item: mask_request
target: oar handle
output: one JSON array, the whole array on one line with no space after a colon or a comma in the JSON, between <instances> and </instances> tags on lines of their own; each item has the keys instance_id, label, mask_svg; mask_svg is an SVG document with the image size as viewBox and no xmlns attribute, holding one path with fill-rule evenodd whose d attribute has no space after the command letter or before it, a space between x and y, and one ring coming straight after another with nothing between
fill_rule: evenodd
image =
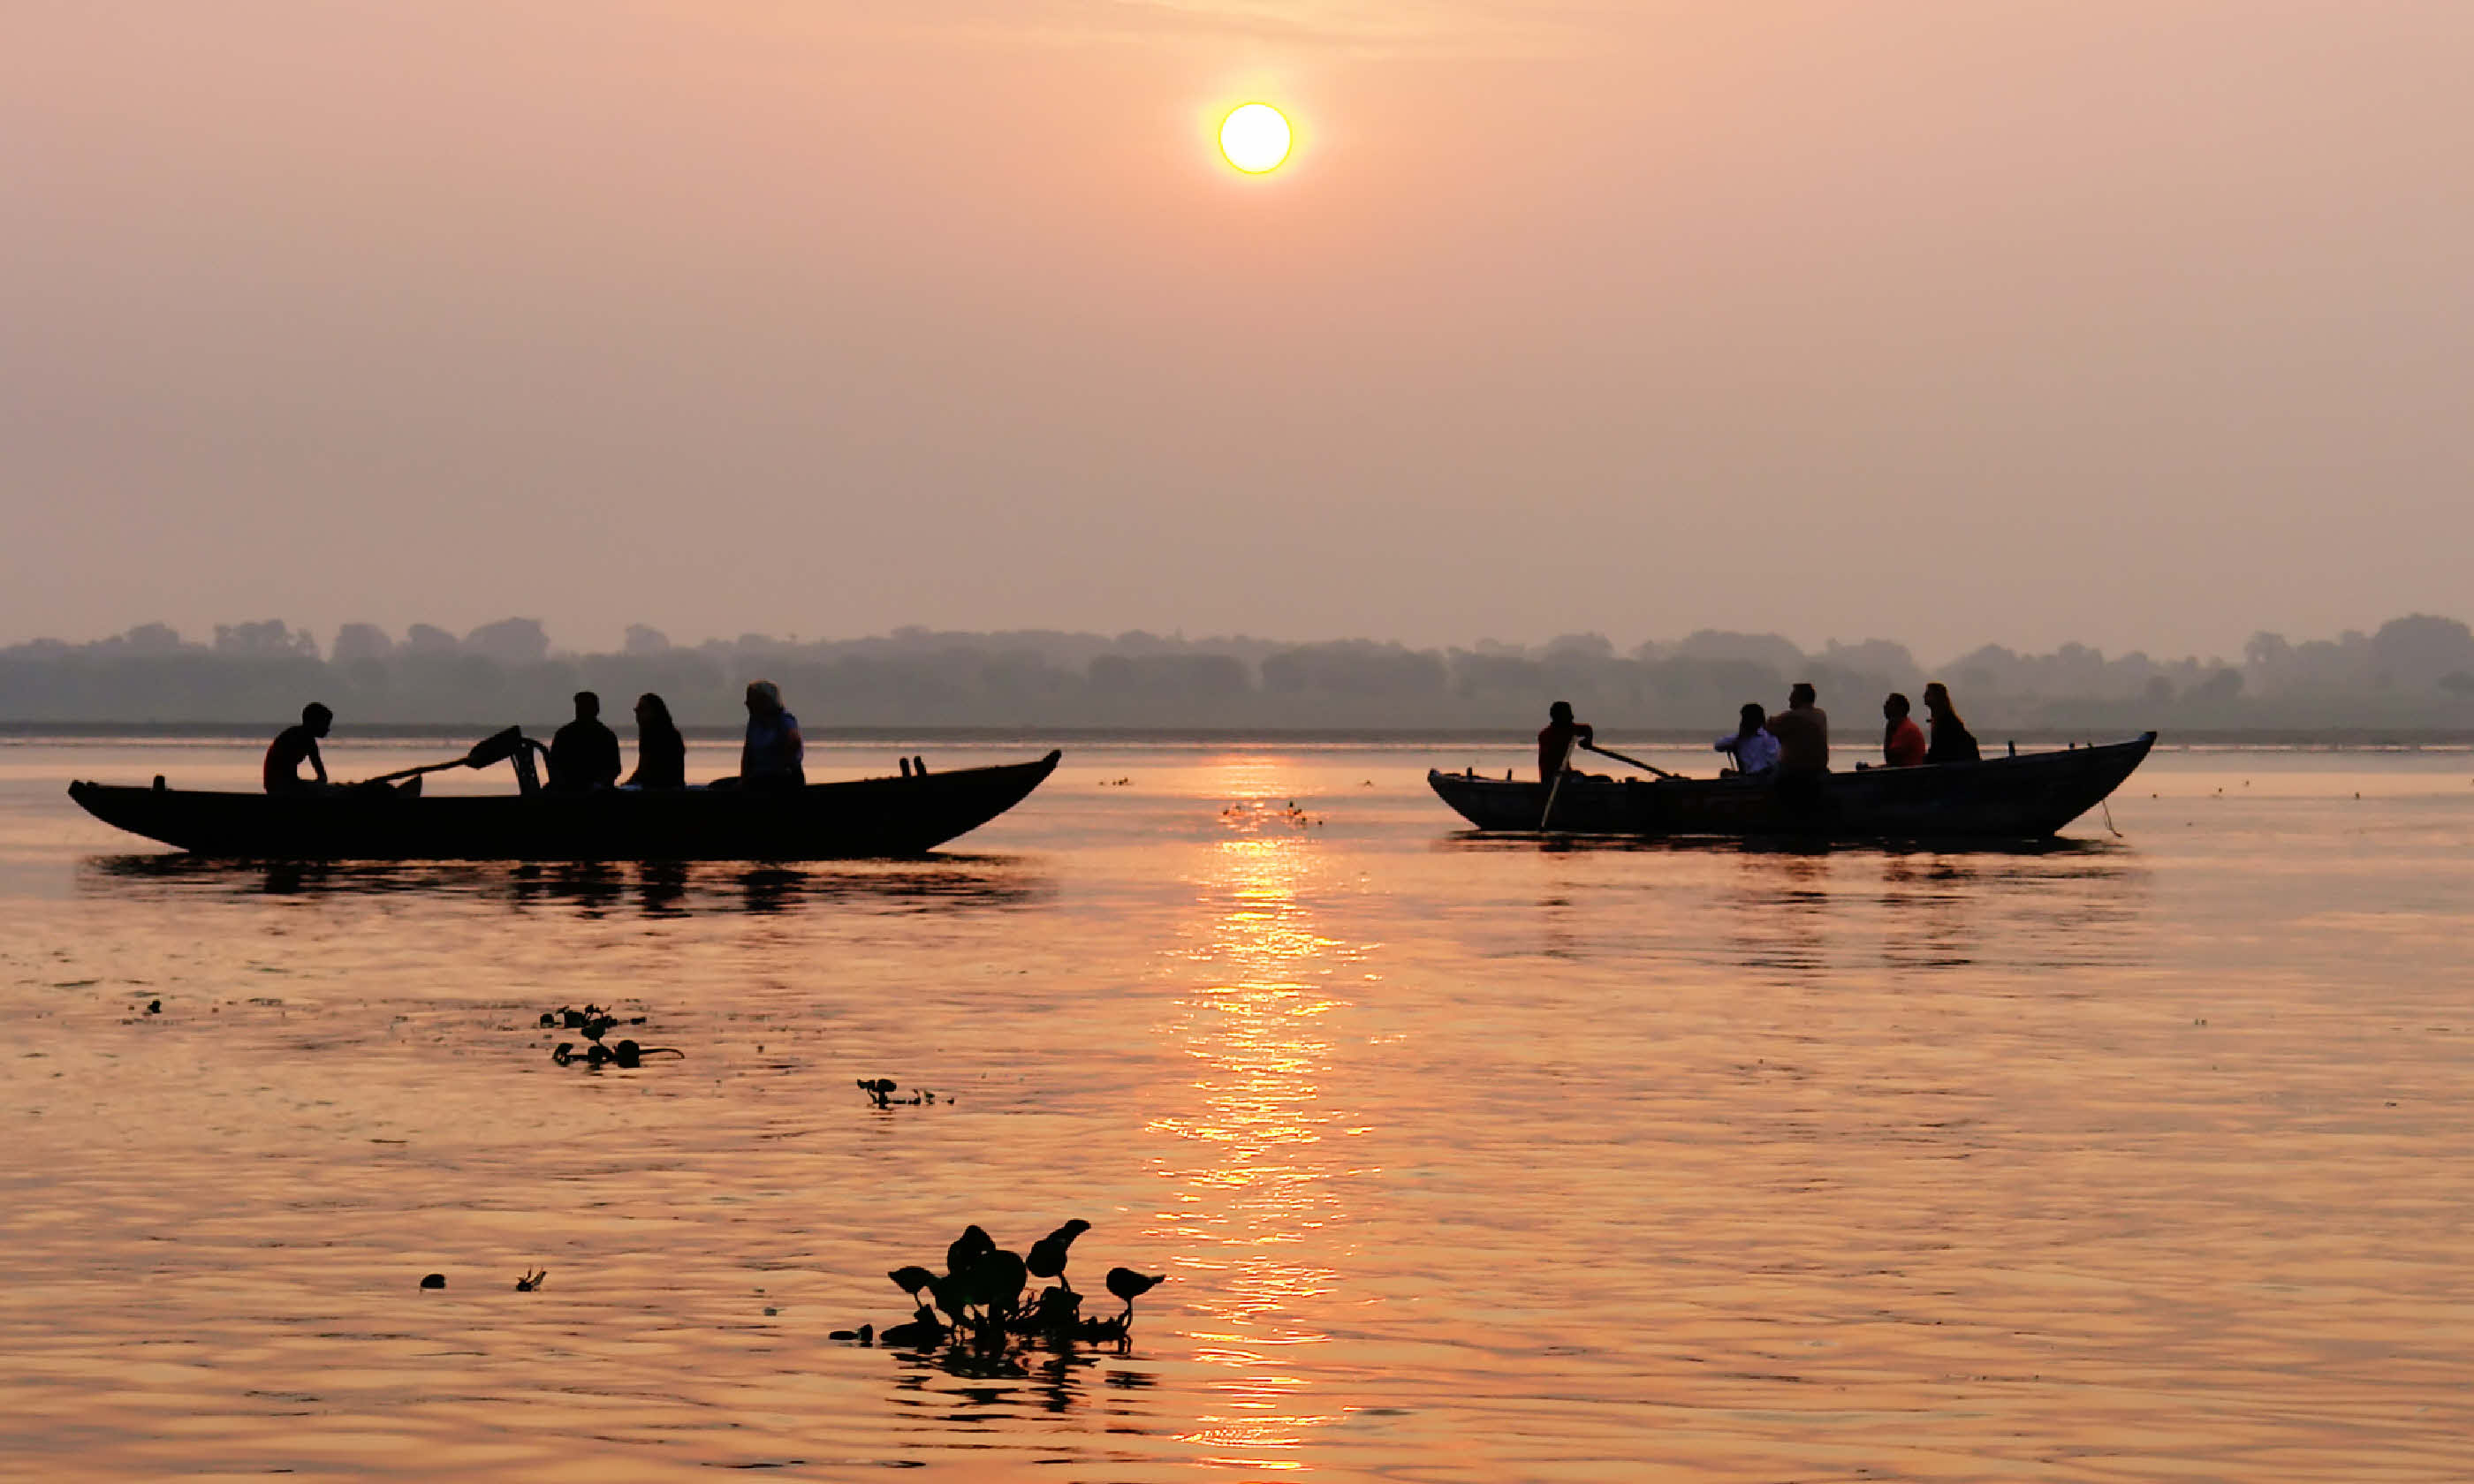
<instances>
[{"instance_id":1,"label":"oar handle","mask_svg":"<svg viewBox=\"0 0 2474 1484\"><path fill-rule=\"evenodd\" d=\"M1616 751L1589 742L1578 744L1589 751L1612 757L1664 778L1681 779L1686 776L1664 770Z\"/></svg>"},{"instance_id":2,"label":"oar handle","mask_svg":"<svg viewBox=\"0 0 2474 1484\"><path fill-rule=\"evenodd\" d=\"M363 780L364 784L387 783L409 778L464 766L464 761L459 759L454 761L416 766L390 773Z\"/></svg>"}]
</instances>

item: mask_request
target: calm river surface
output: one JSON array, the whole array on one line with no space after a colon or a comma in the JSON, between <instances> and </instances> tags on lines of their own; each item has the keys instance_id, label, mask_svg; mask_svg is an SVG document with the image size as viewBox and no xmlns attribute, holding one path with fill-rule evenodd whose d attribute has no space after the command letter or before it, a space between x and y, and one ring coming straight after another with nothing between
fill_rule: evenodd
<instances>
[{"instance_id":1,"label":"calm river surface","mask_svg":"<svg viewBox=\"0 0 2474 1484\"><path fill-rule=\"evenodd\" d=\"M874 1476L884 1468L1031 1479L2464 1480L2474 1467L2474 754L2162 752L2065 847L2031 853L1563 847L1468 838L1421 782L1426 765L1520 765L1517 751L1465 747L1086 746L1015 813L926 862L797 867L243 869L184 864L86 820L62 794L71 777L249 787L255 744L0 744L0 1474L47 1478L258 1475L612 1480ZM1069 1216L1090 1220L1070 1270L1088 1293L1116 1263L1170 1276L1142 1304L1129 1352L1034 1352L1010 1375L829 1340L829 1330L908 1316L885 1270L941 1256L968 1221L1019 1248ZM539 1012L594 1000L647 1020L627 1034L687 1052L627 1072L554 1066ZM340 777L451 753L411 742L332 747ZM893 745L816 748L816 777L892 771ZM936 1090L935 1105L872 1109L852 1083L875 1075ZM1043 745L903 746L950 767L1038 753Z\"/></svg>"}]
</instances>

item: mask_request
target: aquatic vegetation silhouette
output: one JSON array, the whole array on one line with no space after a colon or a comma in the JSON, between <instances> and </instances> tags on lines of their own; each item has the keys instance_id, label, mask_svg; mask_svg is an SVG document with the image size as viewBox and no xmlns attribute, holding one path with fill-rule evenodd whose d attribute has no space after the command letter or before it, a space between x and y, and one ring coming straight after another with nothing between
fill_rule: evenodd
<instances>
[{"instance_id":1,"label":"aquatic vegetation silhouette","mask_svg":"<svg viewBox=\"0 0 2474 1484\"><path fill-rule=\"evenodd\" d=\"M573 1041L560 1041L551 1051L553 1064L563 1066L578 1063L593 1070L612 1064L623 1069L636 1069L646 1057L667 1056L684 1059L686 1053L678 1047L643 1046L632 1039L622 1039L614 1046L602 1044L602 1037L621 1022L606 1009L589 1004L580 1011L570 1007L542 1014L539 1018L541 1028L564 1027L580 1030L591 1043L580 1052ZM643 1025L647 1017L639 1016L622 1022L630 1025Z\"/></svg>"},{"instance_id":2,"label":"aquatic vegetation silhouette","mask_svg":"<svg viewBox=\"0 0 2474 1484\"><path fill-rule=\"evenodd\" d=\"M933 1104L938 1101L937 1093L917 1088L910 1098L897 1098L898 1085L895 1080L888 1078L856 1079L856 1085L868 1095L873 1106L883 1109L900 1104L910 1106Z\"/></svg>"},{"instance_id":3,"label":"aquatic vegetation silhouette","mask_svg":"<svg viewBox=\"0 0 2474 1484\"><path fill-rule=\"evenodd\" d=\"M537 1022L541 1028L562 1028L583 1031L589 1039L598 1041L610 1030L622 1022L609 1009L589 1004L580 1010L570 1006L551 1012L544 1012ZM624 1024L639 1025L645 1023L647 1017L639 1016L625 1020Z\"/></svg>"},{"instance_id":4,"label":"aquatic vegetation silhouette","mask_svg":"<svg viewBox=\"0 0 2474 1484\"><path fill-rule=\"evenodd\" d=\"M833 1338L925 1352L942 1349L985 1359L1008 1357L1010 1350L1028 1344L1114 1343L1122 1347L1129 1341L1133 1300L1165 1279L1114 1268L1105 1279L1110 1292L1127 1302L1119 1316L1087 1319L1080 1312L1082 1298L1064 1278L1072 1245L1092 1224L1072 1219L1031 1244L1029 1257L998 1246L982 1226L970 1225L947 1249L944 1273L916 1264L895 1268L886 1277L915 1303L911 1319L869 1335L869 1328L832 1331ZM1027 1291L1032 1278L1055 1280L1031 1297Z\"/></svg>"}]
</instances>

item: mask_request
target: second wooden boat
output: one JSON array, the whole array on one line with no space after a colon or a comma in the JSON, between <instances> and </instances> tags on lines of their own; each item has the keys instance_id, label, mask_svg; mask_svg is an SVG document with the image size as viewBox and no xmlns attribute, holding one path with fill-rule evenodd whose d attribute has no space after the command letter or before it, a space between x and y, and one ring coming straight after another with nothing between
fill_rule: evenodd
<instances>
[{"instance_id":1,"label":"second wooden boat","mask_svg":"<svg viewBox=\"0 0 2474 1484\"><path fill-rule=\"evenodd\" d=\"M1565 776L1548 809L1550 788L1544 783L1430 772L1429 784L1444 802L1480 830L1643 836L1680 836L2029 840L2048 838L2104 800L2141 764L2157 738L2152 730L2131 741L1958 763L1825 774L1806 784L1782 786L1768 777L1696 779Z\"/></svg>"}]
</instances>

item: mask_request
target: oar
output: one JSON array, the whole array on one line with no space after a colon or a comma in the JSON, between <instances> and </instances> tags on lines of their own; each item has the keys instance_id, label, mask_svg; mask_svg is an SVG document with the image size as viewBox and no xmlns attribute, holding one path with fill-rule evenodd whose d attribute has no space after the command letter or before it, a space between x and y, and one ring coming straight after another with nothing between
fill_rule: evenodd
<instances>
[{"instance_id":1,"label":"oar","mask_svg":"<svg viewBox=\"0 0 2474 1484\"><path fill-rule=\"evenodd\" d=\"M1611 749L1598 746L1593 743L1583 743L1579 745L1592 752L1606 755L1648 772L1663 778L1683 780L1686 776L1667 771Z\"/></svg>"},{"instance_id":2,"label":"oar","mask_svg":"<svg viewBox=\"0 0 2474 1484\"><path fill-rule=\"evenodd\" d=\"M1538 828L1541 832L1545 832L1564 778L1569 773L1569 755L1578 739L1574 738L1567 740L1549 791Z\"/></svg>"},{"instance_id":3,"label":"oar","mask_svg":"<svg viewBox=\"0 0 2474 1484\"><path fill-rule=\"evenodd\" d=\"M460 767L479 769L509 759L525 741L519 727L509 727L474 744L464 756L453 760L407 768L365 780L360 786L382 784L409 778Z\"/></svg>"}]
</instances>

